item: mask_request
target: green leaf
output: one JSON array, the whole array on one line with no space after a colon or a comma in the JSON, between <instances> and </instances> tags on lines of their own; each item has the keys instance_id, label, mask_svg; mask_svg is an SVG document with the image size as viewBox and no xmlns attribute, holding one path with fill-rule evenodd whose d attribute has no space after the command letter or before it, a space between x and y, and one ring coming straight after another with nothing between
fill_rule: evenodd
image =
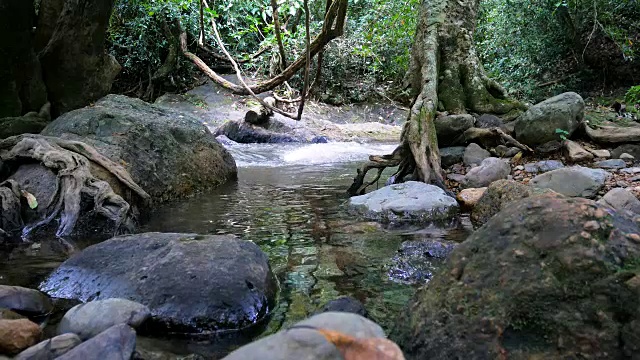
<instances>
[{"instance_id":1,"label":"green leaf","mask_svg":"<svg viewBox=\"0 0 640 360\"><path fill-rule=\"evenodd\" d=\"M38 203L37 200L34 195L24 190L21 190L21 192L22 196L26 198L27 201L30 208L33 209L37 208L38 207Z\"/></svg>"}]
</instances>

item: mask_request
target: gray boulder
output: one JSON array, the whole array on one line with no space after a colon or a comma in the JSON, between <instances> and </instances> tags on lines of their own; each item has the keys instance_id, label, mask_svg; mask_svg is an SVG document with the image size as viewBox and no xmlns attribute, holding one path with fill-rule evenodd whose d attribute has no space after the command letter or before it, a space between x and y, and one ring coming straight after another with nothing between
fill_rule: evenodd
<instances>
[{"instance_id":1,"label":"gray boulder","mask_svg":"<svg viewBox=\"0 0 640 360\"><path fill-rule=\"evenodd\" d=\"M82 341L76 334L70 333L66 333L41 342L23 351L16 356L13 360L47 360L54 359L66 353L81 343Z\"/></svg>"},{"instance_id":2,"label":"gray boulder","mask_svg":"<svg viewBox=\"0 0 640 360\"><path fill-rule=\"evenodd\" d=\"M463 158L464 164L467 166L471 166L478 165L485 159L491 157L491 153L478 145L479 144L472 143L466 147Z\"/></svg>"},{"instance_id":3,"label":"gray boulder","mask_svg":"<svg viewBox=\"0 0 640 360\"><path fill-rule=\"evenodd\" d=\"M636 214L640 214L640 201L629 191L625 189L621 188L614 188L605 194L598 202L599 203L614 209L620 211L626 210Z\"/></svg>"},{"instance_id":4,"label":"gray boulder","mask_svg":"<svg viewBox=\"0 0 640 360\"><path fill-rule=\"evenodd\" d=\"M536 176L530 181L530 185L539 188L548 188L560 194L571 197L583 197L590 198L595 196L604 186L607 178L611 176L607 171L600 169L592 169L580 166L573 166L555 170Z\"/></svg>"},{"instance_id":5,"label":"gray boulder","mask_svg":"<svg viewBox=\"0 0 640 360\"><path fill-rule=\"evenodd\" d=\"M441 167L445 168L449 167L455 164L463 161L464 154L466 149L465 147L458 146L456 147L446 147L440 149L441 163Z\"/></svg>"},{"instance_id":6,"label":"gray boulder","mask_svg":"<svg viewBox=\"0 0 640 360\"><path fill-rule=\"evenodd\" d=\"M53 310L53 306L49 298L40 291L16 286L12 286L0 285L0 308L7 309L28 315L41 315L48 314Z\"/></svg>"},{"instance_id":7,"label":"gray boulder","mask_svg":"<svg viewBox=\"0 0 640 360\"><path fill-rule=\"evenodd\" d=\"M623 159L607 159L609 160L604 160L596 162L595 165L596 167L604 169L621 169L626 168L627 165Z\"/></svg>"},{"instance_id":8,"label":"gray boulder","mask_svg":"<svg viewBox=\"0 0 640 360\"><path fill-rule=\"evenodd\" d=\"M617 159L618 157L619 159L622 154L626 153L635 157L633 158L640 158L640 145L636 144L623 144L611 151L611 157Z\"/></svg>"},{"instance_id":9,"label":"gray boulder","mask_svg":"<svg viewBox=\"0 0 640 360\"><path fill-rule=\"evenodd\" d=\"M278 360L301 359L326 360L342 360L343 356L334 345L330 343L318 332L313 329L324 329L336 331L357 338L385 338L384 332L380 326L365 318L355 314L340 312L326 312L297 323L290 328L251 343L240 348L226 356L223 360Z\"/></svg>"},{"instance_id":10,"label":"gray boulder","mask_svg":"<svg viewBox=\"0 0 640 360\"><path fill-rule=\"evenodd\" d=\"M228 121L217 129L214 134L219 137L223 135L238 143L311 143L317 134L295 124L288 124L283 121L272 119L261 125L256 125L248 123L242 120L236 120Z\"/></svg>"},{"instance_id":11,"label":"gray boulder","mask_svg":"<svg viewBox=\"0 0 640 360\"><path fill-rule=\"evenodd\" d=\"M98 101L92 106L72 111L62 115L50 124L42 131L43 135L54 136L84 142L94 147L102 154L125 167L136 182L156 201L165 201L190 195L197 191L208 189L236 178L237 171L234 159L226 149L218 143L209 130L196 118L187 113L183 113L147 103L141 100L119 95L108 95ZM113 183L108 175L104 175L106 181ZM96 172L96 176L101 177L100 173Z\"/></svg>"},{"instance_id":12,"label":"gray boulder","mask_svg":"<svg viewBox=\"0 0 640 360\"><path fill-rule=\"evenodd\" d=\"M122 324L126 324L136 329L145 321L149 318L151 314L149 308L139 303L124 299L112 298L111 299L99 300L77 305L69 310L63 317L58 326L58 334L73 333L79 335L82 340L88 339L115 325Z\"/></svg>"},{"instance_id":13,"label":"gray boulder","mask_svg":"<svg viewBox=\"0 0 640 360\"><path fill-rule=\"evenodd\" d=\"M559 139L555 129L561 129L568 132L568 138L577 129L584 116L585 103L581 96L576 93L569 92L553 97L531 107L516 120L515 129L516 139L521 142L527 145L532 146L540 145L550 141Z\"/></svg>"},{"instance_id":14,"label":"gray boulder","mask_svg":"<svg viewBox=\"0 0 640 360\"><path fill-rule=\"evenodd\" d=\"M255 243L228 236L164 233L145 233L128 236L117 237L89 247L67 260L41 284L41 289L53 297L83 301L122 298L131 300L147 306L152 316L145 327L159 332L198 333L222 330L235 330L253 326L268 316L274 307L278 287L266 256Z\"/></svg>"},{"instance_id":15,"label":"gray boulder","mask_svg":"<svg viewBox=\"0 0 640 360\"><path fill-rule=\"evenodd\" d=\"M420 182L411 181L387 186L364 195L349 198L349 207L358 214L370 219L382 221L410 221L425 222L449 219L457 214L459 207L457 201L448 195L441 189L435 186Z\"/></svg>"},{"instance_id":16,"label":"gray boulder","mask_svg":"<svg viewBox=\"0 0 640 360\"><path fill-rule=\"evenodd\" d=\"M510 165L506 162L498 158L485 158L479 166L472 168L466 175L463 183L465 188L478 188L485 187L491 184L492 182L503 179L507 179L511 171Z\"/></svg>"},{"instance_id":17,"label":"gray boulder","mask_svg":"<svg viewBox=\"0 0 640 360\"><path fill-rule=\"evenodd\" d=\"M450 115L437 117L434 121L439 146L449 146L454 145L456 141L465 131L474 126L475 120L472 115L466 114L460 115Z\"/></svg>"},{"instance_id":18,"label":"gray boulder","mask_svg":"<svg viewBox=\"0 0 640 360\"><path fill-rule=\"evenodd\" d=\"M136 341L136 334L135 330L125 324L119 324L108 329L87 341L75 347L61 356L56 358L56 360L85 360L89 359L112 360L130 360L134 352Z\"/></svg>"}]
</instances>

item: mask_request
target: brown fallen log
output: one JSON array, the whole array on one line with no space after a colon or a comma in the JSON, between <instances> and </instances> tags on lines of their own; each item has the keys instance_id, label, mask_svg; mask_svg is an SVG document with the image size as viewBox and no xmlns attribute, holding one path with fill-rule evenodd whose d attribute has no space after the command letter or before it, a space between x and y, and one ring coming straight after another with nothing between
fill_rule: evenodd
<instances>
[{"instance_id":1,"label":"brown fallen log","mask_svg":"<svg viewBox=\"0 0 640 360\"><path fill-rule=\"evenodd\" d=\"M260 125L266 123L271 116L273 115L273 111L269 108L261 104L256 104L258 105L253 106L246 112L244 120L246 122L255 125ZM271 107L275 107L276 103L276 99L272 97L266 97L263 101Z\"/></svg>"}]
</instances>

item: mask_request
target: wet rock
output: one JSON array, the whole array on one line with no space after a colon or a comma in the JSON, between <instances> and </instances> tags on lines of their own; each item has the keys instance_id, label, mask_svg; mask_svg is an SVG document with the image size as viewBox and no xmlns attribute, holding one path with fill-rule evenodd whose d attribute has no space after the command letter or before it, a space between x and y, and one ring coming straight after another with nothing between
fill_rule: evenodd
<instances>
[{"instance_id":1,"label":"wet rock","mask_svg":"<svg viewBox=\"0 0 640 360\"><path fill-rule=\"evenodd\" d=\"M406 312L402 313L392 336L412 359L496 359L508 354L511 359L564 359L587 353L593 359L619 359L632 357L640 349L636 331L640 330L640 282L638 260L640 256L640 229L637 222L619 214L608 214L607 210L590 200L545 195L525 199L509 205L452 252L447 263L425 287L419 290ZM597 230L592 226L586 226L591 222L597 224Z\"/></svg>"},{"instance_id":2,"label":"wet rock","mask_svg":"<svg viewBox=\"0 0 640 360\"><path fill-rule=\"evenodd\" d=\"M574 163L587 161L593 159L594 155L575 142L570 140L564 140L564 153L565 159L569 162Z\"/></svg>"},{"instance_id":3,"label":"wet rock","mask_svg":"<svg viewBox=\"0 0 640 360\"><path fill-rule=\"evenodd\" d=\"M464 186L467 188L479 188L488 186L493 182L501 179L505 179L510 175L511 169L510 165L506 162L497 158L488 158L483 160L479 166L473 168L465 175Z\"/></svg>"},{"instance_id":4,"label":"wet rock","mask_svg":"<svg viewBox=\"0 0 640 360\"><path fill-rule=\"evenodd\" d=\"M472 143L466 147L463 157L464 164L467 166L471 166L478 165L485 159L491 156L490 152L484 149L475 143Z\"/></svg>"},{"instance_id":5,"label":"wet rock","mask_svg":"<svg viewBox=\"0 0 640 360\"><path fill-rule=\"evenodd\" d=\"M475 119L471 115L465 114L460 115L455 115L439 116L434 120L439 146L449 146L454 145L456 141L465 131L474 126Z\"/></svg>"},{"instance_id":6,"label":"wet rock","mask_svg":"<svg viewBox=\"0 0 640 360\"><path fill-rule=\"evenodd\" d=\"M320 312L345 312L359 315L364 317L368 317L368 313L363 304L358 300L350 296L346 296L330 301L322 307Z\"/></svg>"},{"instance_id":7,"label":"wet rock","mask_svg":"<svg viewBox=\"0 0 640 360\"><path fill-rule=\"evenodd\" d=\"M312 139L316 137L315 133L298 130L274 119L270 119L264 126L253 125L241 120L228 121L216 130L214 134L217 136L223 135L238 143L311 143Z\"/></svg>"},{"instance_id":8,"label":"wet rock","mask_svg":"<svg viewBox=\"0 0 640 360\"><path fill-rule=\"evenodd\" d=\"M557 140L552 140L536 147L535 150L537 153L544 154L549 154L554 153L558 151L563 148L563 146L561 142Z\"/></svg>"},{"instance_id":9,"label":"wet rock","mask_svg":"<svg viewBox=\"0 0 640 360\"><path fill-rule=\"evenodd\" d=\"M4 319L0 319L0 354L14 355L35 344L40 339L41 333L40 327L36 324L26 319L8 320Z\"/></svg>"},{"instance_id":10,"label":"wet rock","mask_svg":"<svg viewBox=\"0 0 640 360\"><path fill-rule=\"evenodd\" d=\"M611 151L611 157L614 158L620 158L620 156L624 153L630 154L631 155L635 157L633 158L640 158L640 145L634 144L625 144L619 146L615 149Z\"/></svg>"},{"instance_id":11,"label":"wet rock","mask_svg":"<svg viewBox=\"0 0 640 360\"><path fill-rule=\"evenodd\" d=\"M513 180L498 180L491 184L483 194L472 211L470 217L472 222L476 227L484 224L492 217L512 202L518 200L529 197L534 193L534 189L529 186L525 185Z\"/></svg>"},{"instance_id":12,"label":"wet rock","mask_svg":"<svg viewBox=\"0 0 640 360\"><path fill-rule=\"evenodd\" d=\"M466 147L462 147L449 147L441 148L440 151L441 161L441 165L443 168L447 168L455 164L463 161L463 157L465 152Z\"/></svg>"},{"instance_id":13,"label":"wet rock","mask_svg":"<svg viewBox=\"0 0 640 360\"><path fill-rule=\"evenodd\" d=\"M483 114L477 118L475 123L475 127L482 128L502 128L504 125L503 120L498 117L492 114Z\"/></svg>"},{"instance_id":14,"label":"wet rock","mask_svg":"<svg viewBox=\"0 0 640 360\"><path fill-rule=\"evenodd\" d=\"M53 309L53 305L48 297L40 291L16 286L12 286L0 285L0 308L4 308L30 316L35 315L42 315L50 313Z\"/></svg>"},{"instance_id":15,"label":"wet rock","mask_svg":"<svg viewBox=\"0 0 640 360\"><path fill-rule=\"evenodd\" d=\"M461 191L457 194L456 198L461 205L465 209L473 209L476 205L487 189L486 186L482 188L473 188L465 189Z\"/></svg>"},{"instance_id":16,"label":"wet rock","mask_svg":"<svg viewBox=\"0 0 640 360\"><path fill-rule=\"evenodd\" d=\"M530 163L524 165L524 171L531 173L542 173L559 169L564 167L564 165L561 161L555 160L543 160L545 161L540 161L536 163Z\"/></svg>"},{"instance_id":17,"label":"wet rock","mask_svg":"<svg viewBox=\"0 0 640 360\"><path fill-rule=\"evenodd\" d=\"M624 153L620 155L619 158L620 159L628 161L634 160L636 158L632 155L627 153Z\"/></svg>"},{"instance_id":18,"label":"wet rock","mask_svg":"<svg viewBox=\"0 0 640 360\"><path fill-rule=\"evenodd\" d=\"M230 139L225 135L218 135L217 137L216 135L216 140L221 144L225 146L231 146L238 145L238 142L234 141Z\"/></svg>"},{"instance_id":19,"label":"wet rock","mask_svg":"<svg viewBox=\"0 0 640 360\"><path fill-rule=\"evenodd\" d=\"M224 236L166 233L145 233L128 236L117 237L89 247L67 260L42 283L41 289L54 297L79 300L84 302L112 298L125 298L147 306L151 311L152 316L145 327L157 332L196 333L223 330L233 330L255 325L266 317L274 307L277 285L266 256L254 242Z\"/></svg>"},{"instance_id":20,"label":"wet rock","mask_svg":"<svg viewBox=\"0 0 640 360\"><path fill-rule=\"evenodd\" d=\"M14 359L17 360L45 360L54 359L66 353L81 343L82 341L76 334L66 333L41 342L19 353Z\"/></svg>"},{"instance_id":21,"label":"wet rock","mask_svg":"<svg viewBox=\"0 0 640 360\"><path fill-rule=\"evenodd\" d=\"M624 160L620 159L608 159L610 160L605 160L596 162L595 165L596 167L604 169L622 169L626 167L626 164Z\"/></svg>"},{"instance_id":22,"label":"wet rock","mask_svg":"<svg viewBox=\"0 0 640 360\"><path fill-rule=\"evenodd\" d=\"M13 320L21 319L25 319L26 317L19 314L8 309L6 309L0 308L0 319Z\"/></svg>"},{"instance_id":23,"label":"wet rock","mask_svg":"<svg viewBox=\"0 0 640 360\"><path fill-rule=\"evenodd\" d=\"M456 243L431 240L419 240L415 241L407 241L403 242L398 252L391 260L391 266L388 272L389 278L394 281L406 284L423 284L432 278L436 270L440 268L449 254L455 248Z\"/></svg>"},{"instance_id":24,"label":"wet rock","mask_svg":"<svg viewBox=\"0 0 640 360\"><path fill-rule=\"evenodd\" d=\"M602 158L607 159L611 157L611 154L609 150L603 149L598 150L590 149L589 151L595 156L598 158Z\"/></svg>"},{"instance_id":25,"label":"wet rock","mask_svg":"<svg viewBox=\"0 0 640 360\"><path fill-rule=\"evenodd\" d=\"M459 207L455 199L449 196L440 188L420 182L411 181L387 186L364 195L349 198L349 207L355 212L369 219L377 220L385 222L426 222L450 219L458 213Z\"/></svg>"},{"instance_id":26,"label":"wet rock","mask_svg":"<svg viewBox=\"0 0 640 360\"><path fill-rule=\"evenodd\" d=\"M606 180L612 175L601 169L592 169L580 166L572 166L548 172L537 176L532 179L529 184L534 187L539 188L548 188L560 194L571 197L583 197L590 198L596 196L599 191L604 187Z\"/></svg>"},{"instance_id":27,"label":"wet rock","mask_svg":"<svg viewBox=\"0 0 640 360\"><path fill-rule=\"evenodd\" d=\"M114 298L109 299L93 301L75 306L66 313L60 322L58 329L58 334L70 333L74 333L80 336L84 340L88 339L102 332L115 325L122 324L126 324L136 329L151 316L149 308L139 303L124 299Z\"/></svg>"},{"instance_id":28,"label":"wet rock","mask_svg":"<svg viewBox=\"0 0 640 360\"><path fill-rule=\"evenodd\" d=\"M541 145L550 141L557 140L558 136L555 129L561 129L568 132L569 138L578 127L584 116L585 103L581 96L576 93L567 92L548 99L531 107L516 120L515 133L517 140L524 144L531 146Z\"/></svg>"},{"instance_id":29,"label":"wet rock","mask_svg":"<svg viewBox=\"0 0 640 360\"><path fill-rule=\"evenodd\" d=\"M125 324L120 324L112 327L106 330L94 337L81 344L76 346L55 360L83 360L90 359L113 360L130 360L134 352L136 341L136 332L132 328Z\"/></svg>"},{"instance_id":30,"label":"wet rock","mask_svg":"<svg viewBox=\"0 0 640 360\"><path fill-rule=\"evenodd\" d=\"M336 331L357 338L384 338L385 334L380 326L369 320L358 315L342 312L329 312L319 314L296 324L288 329L258 340L242 347L222 359L227 360L274 360L307 359L339 360L344 359L336 347L330 343L318 332L314 329L324 329Z\"/></svg>"},{"instance_id":31,"label":"wet rock","mask_svg":"<svg viewBox=\"0 0 640 360\"><path fill-rule=\"evenodd\" d=\"M315 144L324 143L329 143L329 138L326 136L315 136L315 137L311 139L311 143Z\"/></svg>"},{"instance_id":32,"label":"wet rock","mask_svg":"<svg viewBox=\"0 0 640 360\"><path fill-rule=\"evenodd\" d=\"M62 115L45 128L41 134L85 142L113 161L124 166L134 180L156 201L165 201L189 196L195 192L215 187L236 178L237 171L234 159L199 120L187 113L183 113L147 103L141 100L119 95L108 95L98 101L92 106L72 111ZM116 187L112 176L96 172L96 176L101 177L108 182L127 200L129 199L125 191Z\"/></svg>"},{"instance_id":33,"label":"wet rock","mask_svg":"<svg viewBox=\"0 0 640 360\"><path fill-rule=\"evenodd\" d=\"M627 210L640 215L640 201L629 191L625 189L619 188L614 188L605 194L598 202L599 203L612 208L619 211Z\"/></svg>"}]
</instances>

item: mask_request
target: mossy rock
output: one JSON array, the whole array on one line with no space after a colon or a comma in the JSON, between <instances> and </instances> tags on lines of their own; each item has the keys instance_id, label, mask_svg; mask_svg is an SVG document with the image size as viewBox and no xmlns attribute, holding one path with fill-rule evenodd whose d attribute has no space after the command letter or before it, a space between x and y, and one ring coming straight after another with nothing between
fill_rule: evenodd
<instances>
[{"instance_id":1,"label":"mossy rock","mask_svg":"<svg viewBox=\"0 0 640 360\"><path fill-rule=\"evenodd\" d=\"M406 312L402 314L391 337L402 346L408 359L573 359L578 358L601 359L632 359L640 352L640 270L640 217L631 218L607 209L593 201L580 198L565 198L552 194L546 194L511 203L453 251L447 263L425 288L419 290Z\"/></svg>"}]
</instances>

